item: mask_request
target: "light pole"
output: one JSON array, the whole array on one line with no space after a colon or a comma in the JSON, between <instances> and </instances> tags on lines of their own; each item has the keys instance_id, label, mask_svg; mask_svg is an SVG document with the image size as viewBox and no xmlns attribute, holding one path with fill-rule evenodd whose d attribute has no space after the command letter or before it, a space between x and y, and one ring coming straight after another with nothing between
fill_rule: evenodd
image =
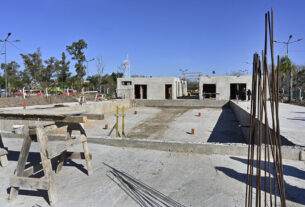
<instances>
[{"instance_id":1,"label":"light pole","mask_svg":"<svg viewBox=\"0 0 305 207\"><path fill-rule=\"evenodd\" d=\"M274 40L275 43L284 44L286 45L286 54L288 58L288 48L289 44L297 42L302 40L302 38L300 38L294 41L289 41L292 39L292 35L290 35L288 41L286 42L282 41L278 41Z\"/></svg>"},{"instance_id":2,"label":"light pole","mask_svg":"<svg viewBox=\"0 0 305 207\"><path fill-rule=\"evenodd\" d=\"M289 44L301 41L303 39L301 38L300 38L294 41L289 41L292 39L292 35L289 35L289 38L287 42L279 41L274 40L275 43L284 44L286 45L286 55L288 59L288 48ZM289 71L289 76L290 74L289 81L289 103L292 99L292 68L290 68Z\"/></svg>"},{"instance_id":3,"label":"light pole","mask_svg":"<svg viewBox=\"0 0 305 207\"><path fill-rule=\"evenodd\" d=\"M6 98L7 96L7 80L8 82L7 77L7 68L6 53L7 55L6 48L6 43L9 42L18 42L21 40L14 40L8 41L8 39L11 34L11 32L9 32L7 36L4 40L0 40L0 42L4 42L4 46L5 62L5 84Z\"/></svg>"},{"instance_id":4,"label":"light pole","mask_svg":"<svg viewBox=\"0 0 305 207\"><path fill-rule=\"evenodd\" d=\"M88 63L96 59L94 58L90 59L92 60L86 60L87 65L87 78L89 73L88 72L89 72L88 69Z\"/></svg>"}]
</instances>

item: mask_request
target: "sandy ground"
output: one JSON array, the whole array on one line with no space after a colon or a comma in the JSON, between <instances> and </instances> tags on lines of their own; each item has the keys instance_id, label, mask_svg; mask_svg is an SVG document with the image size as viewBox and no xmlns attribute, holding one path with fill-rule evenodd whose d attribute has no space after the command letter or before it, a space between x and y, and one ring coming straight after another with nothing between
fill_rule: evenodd
<instances>
[{"instance_id":1,"label":"sandy ground","mask_svg":"<svg viewBox=\"0 0 305 207\"><path fill-rule=\"evenodd\" d=\"M198 109L176 108L143 107L142 107L127 109L125 120L125 134L130 138L145 138L162 140L167 141L179 141L203 143L208 142L235 143L244 143L244 139L233 112L230 108L206 108ZM108 134L115 123L115 118L113 114L109 114L104 120L98 121L88 121L85 126L88 136L104 136ZM106 122L109 126L109 130L104 129ZM192 127L196 132L193 136L191 132ZM135 110L139 112L135 116L134 112ZM115 137L115 131L110 135ZM198 116L198 112L201 112L201 117ZM121 129L121 119L119 124Z\"/></svg>"},{"instance_id":2,"label":"sandy ground","mask_svg":"<svg viewBox=\"0 0 305 207\"><path fill-rule=\"evenodd\" d=\"M158 151L113 147L93 144L89 144L89 149L93 156L92 164L93 168L93 176L87 176L84 161L77 160L73 161L67 160L61 172L55 175L55 182L59 200L56 206L61 207L73 206L78 207L87 206L91 207L110 206L138 206L136 202L129 197L123 190L106 175L108 168L102 164L104 162L117 169L125 172L169 197L186 206L211 206L225 207L236 206L244 206L246 167L247 159L243 157L233 157L217 155L210 155L210 156L194 154L162 152ZM32 191L24 190L20 191L21 195L14 201L8 203L9 178L13 173L16 166L22 140L18 139L4 139L4 143L10 149L9 158L9 165L5 168L0 168L0 206L14 207L33 206L48 206L47 200L47 195L45 191ZM305 206L305 163L299 161L283 160L286 185L287 206ZM40 160L36 143L31 150L29 161L34 162ZM82 150L76 146L75 151Z\"/></svg>"}]
</instances>

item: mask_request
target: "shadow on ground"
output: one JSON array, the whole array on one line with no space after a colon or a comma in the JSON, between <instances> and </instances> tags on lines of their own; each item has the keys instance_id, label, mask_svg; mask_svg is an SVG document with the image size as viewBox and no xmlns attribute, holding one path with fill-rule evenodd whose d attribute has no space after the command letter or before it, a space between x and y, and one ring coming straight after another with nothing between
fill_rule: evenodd
<instances>
[{"instance_id":1,"label":"shadow on ground","mask_svg":"<svg viewBox=\"0 0 305 207\"><path fill-rule=\"evenodd\" d=\"M222 111L212 132L207 142L228 143L245 143L245 141L237 119L236 118L233 112L230 107L225 105L226 106L222 107Z\"/></svg>"},{"instance_id":2,"label":"shadow on ground","mask_svg":"<svg viewBox=\"0 0 305 207\"><path fill-rule=\"evenodd\" d=\"M304 205L305 205L305 189L295 186L291 185L286 182L285 181L285 185L286 199L287 200ZM246 184L246 180L247 174L241 173L238 172L233 169L232 169L225 167L215 167L216 170L222 172L226 175L237 180ZM289 176L295 177L296 178L305 180L305 171L299 169L295 167L287 165L283 165L284 175ZM267 187L266 191L264 185L265 176L261 176L262 185L262 192L270 192L270 189ZM247 164L249 160L245 159L236 157L231 157L231 159ZM274 178L271 178L271 181L273 187L274 185ZM269 186L269 179L267 176L267 185L268 187ZM256 181L256 176L254 176L254 184ZM274 196L274 190L272 187L272 193ZM262 170L264 170L264 163L262 166ZM271 166L272 166L273 166L273 162L270 162ZM273 168L271 167L271 171L273 171ZM256 167L256 161L254 164L255 164Z\"/></svg>"}]
</instances>

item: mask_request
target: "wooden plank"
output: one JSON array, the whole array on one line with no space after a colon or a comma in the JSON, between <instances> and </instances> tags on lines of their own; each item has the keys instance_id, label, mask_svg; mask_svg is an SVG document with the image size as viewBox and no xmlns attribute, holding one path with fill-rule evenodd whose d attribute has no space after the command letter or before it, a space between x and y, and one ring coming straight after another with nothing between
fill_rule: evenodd
<instances>
[{"instance_id":1,"label":"wooden plank","mask_svg":"<svg viewBox=\"0 0 305 207\"><path fill-rule=\"evenodd\" d=\"M85 154L82 152L66 152L66 159L85 159ZM89 159L92 160L92 155L93 154L89 153Z\"/></svg>"},{"instance_id":2,"label":"wooden plank","mask_svg":"<svg viewBox=\"0 0 305 207\"><path fill-rule=\"evenodd\" d=\"M83 113L85 114L81 114L81 116L86 116L88 120L104 120L104 114L95 114Z\"/></svg>"},{"instance_id":3,"label":"wooden plank","mask_svg":"<svg viewBox=\"0 0 305 207\"><path fill-rule=\"evenodd\" d=\"M27 126L24 130L25 137L23 143L19 156L17 166L15 175L18 176L23 176L25 165L28 157L29 151L31 144L32 140L29 134L29 132ZM9 200L13 200L17 197L19 190L19 188L17 187L11 187L9 198Z\"/></svg>"},{"instance_id":4,"label":"wooden plank","mask_svg":"<svg viewBox=\"0 0 305 207\"><path fill-rule=\"evenodd\" d=\"M29 114L9 113L0 113L0 119L11 120L21 120L46 121L66 122L75 123L84 123L87 121L87 117L85 116L75 116L71 115L55 114ZM73 114L77 114L79 113L75 113Z\"/></svg>"},{"instance_id":5,"label":"wooden plank","mask_svg":"<svg viewBox=\"0 0 305 207\"><path fill-rule=\"evenodd\" d=\"M47 149L48 139L42 126L38 126L36 129L37 139L40 145L40 152L43 168L44 174L46 179L48 180L49 184L48 194L49 198L50 205L54 205L57 201L58 199L55 185L54 178L53 174L52 169L51 159L48 159L47 154Z\"/></svg>"},{"instance_id":6,"label":"wooden plank","mask_svg":"<svg viewBox=\"0 0 305 207\"><path fill-rule=\"evenodd\" d=\"M86 139L86 137L82 135L81 136L73 139L70 139L64 142L65 143L60 143L53 147L47 147L47 156L50 160L51 159L59 155L63 152L67 150L68 148L81 143L85 141Z\"/></svg>"},{"instance_id":7,"label":"wooden plank","mask_svg":"<svg viewBox=\"0 0 305 207\"><path fill-rule=\"evenodd\" d=\"M6 155L0 155L0 163L2 167L6 167L8 164L8 160Z\"/></svg>"},{"instance_id":8,"label":"wooden plank","mask_svg":"<svg viewBox=\"0 0 305 207\"><path fill-rule=\"evenodd\" d=\"M116 127L116 124L114 124L114 125L108 134L108 136L112 136L111 135L113 131Z\"/></svg>"},{"instance_id":9,"label":"wooden plank","mask_svg":"<svg viewBox=\"0 0 305 207\"><path fill-rule=\"evenodd\" d=\"M12 176L10 179L10 186L20 188L30 189L34 189L49 190L49 183L47 179L45 178L38 178L26 177Z\"/></svg>"}]
</instances>

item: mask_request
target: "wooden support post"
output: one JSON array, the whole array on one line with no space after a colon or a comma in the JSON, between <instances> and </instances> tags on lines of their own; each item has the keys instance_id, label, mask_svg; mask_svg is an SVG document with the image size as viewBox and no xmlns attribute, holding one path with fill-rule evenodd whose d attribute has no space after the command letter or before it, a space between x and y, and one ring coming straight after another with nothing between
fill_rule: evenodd
<instances>
[{"instance_id":1,"label":"wooden support post","mask_svg":"<svg viewBox=\"0 0 305 207\"><path fill-rule=\"evenodd\" d=\"M87 137L84 130L83 125L84 124L79 124L80 126L83 130L81 130L81 134L84 136L83 147L86 163L88 174L89 176L92 175L92 169L90 156L87 145Z\"/></svg>"},{"instance_id":2,"label":"wooden support post","mask_svg":"<svg viewBox=\"0 0 305 207\"><path fill-rule=\"evenodd\" d=\"M23 176L24 172L25 165L28 157L29 151L31 144L32 140L29 134L29 130L26 126L24 129L24 133L25 137L23 143L20 153L16 170L15 175L18 176ZM14 200L17 196L19 192L19 187L13 187L11 186L9 198L9 200Z\"/></svg>"},{"instance_id":3,"label":"wooden support post","mask_svg":"<svg viewBox=\"0 0 305 207\"><path fill-rule=\"evenodd\" d=\"M119 106L117 106L116 111L116 137L119 137Z\"/></svg>"},{"instance_id":4,"label":"wooden support post","mask_svg":"<svg viewBox=\"0 0 305 207\"><path fill-rule=\"evenodd\" d=\"M50 205L54 205L57 201L58 199L55 185L54 178L53 174L52 169L51 159L48 158L47 153L47 147L48 139L46 134L42 126L38 126L37 125L36 130L37 139L40 145L40 152L42 163L44 174L45 179L49 182L48 194L49 198Z\"/></svg>"},{"instance_id":5,"label":"wooden support post","mask_svg":"<svg viewBox=\"0 0 305 207\"><path fill-rule=\"evenodd\" d=\"M64 161L66 157L66 152L67 152L66 150L60 155L59 162L56 169L56 173L59 173L61 170L64 163ZM68 127L67 130L65 140L71 139L72 130Z\"/></svg>"},{"instance_id":6,"label":"wooden support post","mask_svg":"<svg viewBox=\"0 0 305 207\"><path fill-rule=\"evenodd\" d=\"M122 109L122 137L125 137L125 106L123 106Z\"/></svg>"},{"instance_id":7,"label":"wooden support post","mask_svg":"<svg viewBox=\"0 0 305 207\"><path fill-rule=\"evenodd\" d=\"M5 149L2 139L1 133L0 135L0 163L2 167L6 167L8 165L7 152Z\"/></svg>"}]
</instances>

